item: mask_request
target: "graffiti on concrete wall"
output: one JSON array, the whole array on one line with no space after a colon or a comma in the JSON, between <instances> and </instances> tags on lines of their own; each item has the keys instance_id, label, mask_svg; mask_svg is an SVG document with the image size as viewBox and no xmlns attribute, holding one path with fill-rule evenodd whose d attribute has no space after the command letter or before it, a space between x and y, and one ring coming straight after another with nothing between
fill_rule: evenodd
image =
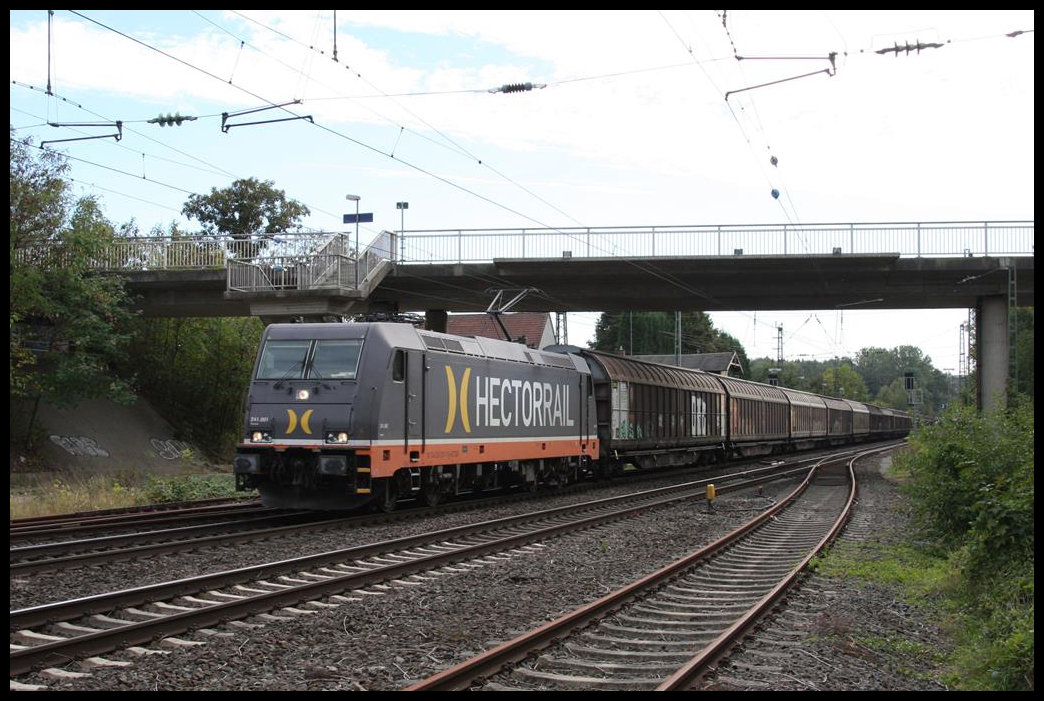
<instances>
[{"instance_id":1,"label":"graffiti on concrete wall","mask_svg":"<svg viewBox=\"0 0 1044 701\"><path fill-rule=\"evenodd\" d=\"M174 439L164 439L153 437L150 441L153 449L158 456L166 460L176 460L182 458L187 451L191 451L192 447L188 442Z\"/></svg>"},{"instance_id":2,"label":"graffiti on concrete wall","mask_svg":"<svg viewBox=\"0 0 1044 701\"><path fill-rule=\"evenodd\" d=\"M52 435L48 438L54 443L64 449L73 456L82 457L110 457L110 453L99 445L94 439L86 436L66 436Z\"/></svg>"},{"instance_id":3,"label":"graffiti on concrete wall","mask_svg":"<svg viewBox=\"0 0 1044 701\"><path fill-rule=\"evenodd\" d=\"M71 455L78 457L97 457L108 458L112 455L94 439L87 436L71 436L49 435L51 442L61 447ZM155 455L165 460L171 461L181 459L192 453L192 444L181 440L152 437L150 441L150 445Z\"/></svg>"}]
</instances>

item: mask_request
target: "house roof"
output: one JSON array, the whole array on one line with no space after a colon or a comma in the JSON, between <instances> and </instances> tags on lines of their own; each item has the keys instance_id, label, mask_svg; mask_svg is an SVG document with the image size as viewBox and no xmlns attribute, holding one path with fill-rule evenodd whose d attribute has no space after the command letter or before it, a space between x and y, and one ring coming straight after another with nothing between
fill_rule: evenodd
<instances>
[{"instance_id":1,"label":"house roof","mask_svg":"<svg viewBox=\"0 0 1044 701\"><path fill-rule=\"evenodd\" d=\"M501 314L501 320L511 336L511 340L516 340L524 336L526 345L531 348L539 348L550 320L550 315L545 312L518 312ZM490 314L481 313L479 314L452 314L447 317L447 333L465 336L477 336L505 340L503 331Z\"/></svg>"},{"instance_id":2,"label":"house roof","mask_svg":"<svg viewBox=\"0 0 1044 701\"><path fill-rule=\"evenodd\" d=\"M727 375L731 374L742 377L742 368L736 353L732 352L725 352L698 354L683 354L679 356L674 354L642 355L632 356L638 359L661 364L677 366L700 370L712 373Z\"/></svg>"}]
</instances>

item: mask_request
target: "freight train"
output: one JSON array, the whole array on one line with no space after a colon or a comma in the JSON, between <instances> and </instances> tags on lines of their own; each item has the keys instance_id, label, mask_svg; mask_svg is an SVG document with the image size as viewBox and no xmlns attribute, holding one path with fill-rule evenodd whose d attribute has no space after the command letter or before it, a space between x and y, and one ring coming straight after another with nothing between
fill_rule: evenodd
<instances>
[{"instance_id":1,"label":"freight train","mask_svg":"<svg viewBox=\"0 0 1044 701\"><path fill-rule=\"evenodd\" d=\"M530 488L609 476L628 467L645 468L706 463L907 435L912 421L906 412L570 346L552 346L540 351L496 339L448 335L397 323L270 324L264 332L248 393L243 434L234 459L236 486L240 491L258 490L265 505L288 508L349 509L371 504L387 512L402 498L417 498L432 505L462 494L507 487Z\"/></svg>"}]
</instances>

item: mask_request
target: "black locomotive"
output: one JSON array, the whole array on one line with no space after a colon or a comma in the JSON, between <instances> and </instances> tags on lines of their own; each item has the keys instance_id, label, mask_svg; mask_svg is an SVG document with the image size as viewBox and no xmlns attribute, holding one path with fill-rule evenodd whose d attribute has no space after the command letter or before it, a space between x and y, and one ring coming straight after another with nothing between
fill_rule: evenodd
<instances>
[{"instance_id":1,"label":"black locomotive","mask_svg":"<svg viewBox=\"0 0 1044 701\"><path fill-rule=\"evenodd\" d=\"M370 503L389 511L399 498L415 496L432 505L462 493L512 486L533 488L612 474L629 465L640 468L701 463L906 435L912 425L908 413L570 346L553 346L541 351L505 341L448 335L394 323L274 324L265 329L248 395L243 436L234 461L237 490L259 490L266 505L295 508L347 509Z\"/></svg>"}]
</instances>

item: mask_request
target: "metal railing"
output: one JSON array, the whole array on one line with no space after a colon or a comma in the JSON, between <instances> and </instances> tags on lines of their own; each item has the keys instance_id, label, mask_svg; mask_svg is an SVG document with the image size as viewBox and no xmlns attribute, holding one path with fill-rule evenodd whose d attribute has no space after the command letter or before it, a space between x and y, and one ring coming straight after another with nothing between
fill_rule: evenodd
<instances>
[{"instance_id":1,"label":"metal railing","mask_svg":"<svg viewBox=\"0 0 1044 701\"><path fill-rule=\"evenodd\" d=\"M276 255L268 252L254 257L228 260L228 291L255 292L276 290L361 289L381 271L387 268L394 257L396 248L396 234L384 231L359 255L351 248L347 235L335 234L314 253L283 255Z\"/></svg>"},{"instance_id":2,"label":"metal railing","mask_svg":"<svg viewBox=\"0 0 1044 701\"><path fill-rule=\"evenodd\" d=\"M384 231L358 256L346 233L287 233L250 239L217 239L211 236L191 237L132 237L114 241L94 256L93 267L110 271L227 270L227 290L249 292L298 289L359 289L369 283L379 272L389 268L397 249L397 233Z\"/></svg>"},{"instance_id":3,"label":"metal railing","mask_svg":"<svg viewBox=\"0 0 1044 701\"><path fill-rule=\"evenodd\" d=\"M478 262L509 258L547 258L580 257L585 258L764 255L898 254L903 257L980 256L1033 256L1034 221L999 221L995 222L846 223L831 224L628 227L603 227L548 229L416 230L403 233L400 260L411 263Z\"/></svg>"},{"instance_id":4,"label":"metal railing","mask_svg":"<svg viewBox=\"0 0 1044 701\"><path fill-rule=\"evenodd\" d=\"M483 262L506 258L531 259L764 255L803 256L897 254L904 257L1033 256L1034 221L980 221L974 222L852 223L784 225L714 225L540 229L487 229L415 230L401 234L384 231L357 257L347 233L301 233L287 232L252 240L220 240L213 237L136 237L116 240L95 257L95 268L131 271L228 268L228 290L301 289L357 287L383 263L452 263Z\"/></svg>"},{"instance_id":5,"label":"metal railing","mask_svg":"<svg viewBox=\"0 0 1044 701\"><path fill-rule=\"evenodd\" d=\"M353 256L321 255L304 259L295 257L269 257L258 259L228 260L228 291L250 292L269 290L356 288L356 262Z\"/></svg>"},{"instance_id":6,"label":"metal railing","mask_svg":"<svg viewBox=\"0 0 1044 701\"><path fill-rule=\"evenodd\" d=\"M250 239L220 239L210 236L188 237L133 237L118 240L108 246L96 258L95 267L111 270L144 270L215 269L224 268L229 261L244 261L271 258L305 258L316 255L355 255L346 235L328 232L308 233L285 232L280 234Z\"/></svg>"}]
</instances>

